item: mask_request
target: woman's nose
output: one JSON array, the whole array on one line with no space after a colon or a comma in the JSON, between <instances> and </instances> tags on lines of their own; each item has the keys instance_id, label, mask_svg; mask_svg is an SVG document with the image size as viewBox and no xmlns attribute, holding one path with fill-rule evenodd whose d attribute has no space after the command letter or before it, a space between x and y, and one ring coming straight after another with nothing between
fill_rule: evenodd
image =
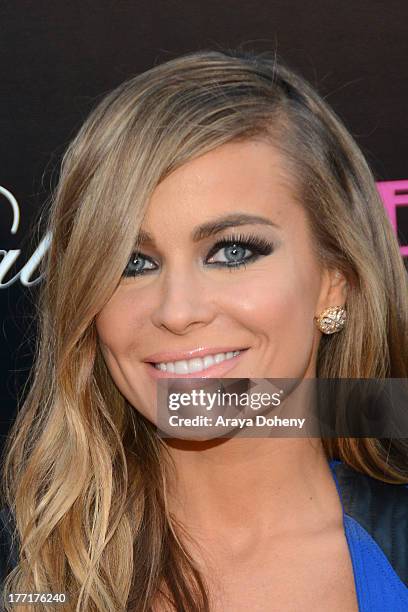
<instances>
[{"instance_id":1,"label":"woman's nose","mask_svg":"<svg viewBox=\"0 0 408 612\"><path fill-rule=\"evenodd\" d=\"M153 309L152 318L153 324L158 327L163 327L174 333L181 334L190 331L192 326L208 325L215 316L216 310L214 292L210 287L207 279L200 278L200 271L187 273L173 270L172 274L168 273L162 280L161 286L157 288L159 295L157 301L157 306Z\"/></svg>"}]
</instances>

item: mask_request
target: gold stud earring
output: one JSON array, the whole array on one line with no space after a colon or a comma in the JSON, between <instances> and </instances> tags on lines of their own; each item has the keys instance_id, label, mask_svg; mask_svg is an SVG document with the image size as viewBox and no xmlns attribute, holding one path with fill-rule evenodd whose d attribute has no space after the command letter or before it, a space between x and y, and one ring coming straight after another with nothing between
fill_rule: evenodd
<instances>
[{"instance_id":1,"label":"gold stud earring","mask_svg":"<svg viewBox=\"0 0 408 612\"><path fill-rule=\"evenodd\" d=\"M315 316L314 318L316 325L320 331L326 334L330 334L335 333L339 331L344 327L346 320L346 311L344 307L340 306L331 306L322 311L319 316Z\"/></svg>"}]
</instances>

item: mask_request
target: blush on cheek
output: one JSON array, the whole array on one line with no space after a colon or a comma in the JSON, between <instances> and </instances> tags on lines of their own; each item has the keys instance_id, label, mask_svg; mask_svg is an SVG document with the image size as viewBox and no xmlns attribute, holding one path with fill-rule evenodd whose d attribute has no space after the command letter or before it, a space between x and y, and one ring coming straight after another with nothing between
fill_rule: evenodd
<instances>
[{"instance_id":1,"label":"blush on cheek","mask_svg":"<svg viewBox=\"0 0 408 612\"><path fill-rule=\"evenodd\" d=\"M272 273L257 279L253 279L257 282L242 282L234 293L228 292L228 300L230 308L234 308L237 318L241 315L247 318L250 324L250 328L254 326L261 329L267 329L271 323L277 326L285 324L295 316L300 314L299 309L307 310L308 305L304 303L305 295L300 295L301 291L293 286L291 279L276 279L273 283L268 280L274 277Z\"/></svg>"},{"instance_id":2,"label":"blush on cheek","mask_svg":"<svg viewBox=\"0 0 408 612\"><path fill-rule=\"evenodd\" d=\"M236 320L247 328L256 341L253 367L255 372L254 377L284 377L295 378L302 377L309 365L313 348L314 333L313 318L313 297L304 289L301 297L301 283L295 284L288 273L286 279L281 278L272 285L254 283L241 286L240 296L230 296L230 304L234 303L234 315Z\"/></svg>"},{"instance_id":3,"label":"blush on cheek","mask_svg":"<svg viewBox=\"0 0 408 612\"><path fill-rule=\"evenodd\" d=\"M96 329L101 341L115 352L117 350L121 352L129 342L132 337L134 328L131 323L130 313L123 309L108 304L96 317Z\"/></svg>"}]
</instances>

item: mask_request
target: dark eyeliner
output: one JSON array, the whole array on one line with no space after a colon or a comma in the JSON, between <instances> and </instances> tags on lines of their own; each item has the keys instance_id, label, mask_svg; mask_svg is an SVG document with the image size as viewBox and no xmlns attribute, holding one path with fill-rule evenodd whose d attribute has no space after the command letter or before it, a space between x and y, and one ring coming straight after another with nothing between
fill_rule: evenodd
<instances>
[{"instance_id":1,"label":"dark eyeliner","mask_svg":"<svg viewBox=\"0 0 408 612\"><path fill-rule=\"evenodd\" d=\"M209 264L218 268L228 268L231 270L243 266L256 260L261 256L267 256L273 252L273 244L264 238L254 235L231 234L218 241L212 246L208 255L207 254L207 259L211 258L215 253L221 249L235 244L244 248L253 251L252 255L237 263L231 262L217 262Z\"/></svg>"},{"instance_id":2,"label":"dark eyeliner","mask_svg":"<svg viewBox=\"0 0 408 612\"><path fill-rule=\"evenodd\" d=\"M134 251L132 254L130 259L122 275L124 277L131 277L142 276L150 272L154 272L154 269L147 269L143 271L138 271L132 270L132 265L135 265L135 261L139 258L143 259L153 264L156 263L148 256L139 251Z\"/></svg>"},{"instance_id":3,"label":"dark eyeliner","mask_svg":"<svg viewBox=\"0 0 408 612\"><path fill-rule=\"evenodd\" d=\"M273 252L273 244L261 237L253 235L231 234L217 241L211 248L207 256L207 260L221 249L235 244L236 245L252 251L252 254L241 261L237 262L216 262L209 265L219 268L227 268L230 270L244 266L256 260L261 256L267 256ZM123 273L123 277L131 277L142 276L148 273L156 271L153 269L149 269L138 271L132 270L132 265L135 265L137 258L141 258L153 264L155 263L150 257L139 251L134 251Z\"/></svg>"}]
</instances>

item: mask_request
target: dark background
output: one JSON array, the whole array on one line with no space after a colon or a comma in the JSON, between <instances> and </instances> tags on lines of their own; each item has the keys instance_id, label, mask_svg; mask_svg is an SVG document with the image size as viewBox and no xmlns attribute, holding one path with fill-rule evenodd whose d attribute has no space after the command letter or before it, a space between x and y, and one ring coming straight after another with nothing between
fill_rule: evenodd
<instances>
[{"instance_id":1,"label":"dark background","mask_svg":"<svg viewBox=\"0 0 408 612\"><path fill-rule=\"evenodd\" d=\"M58 165L63 151L89 112L103 95L127 78L180 54L197 49L238 47L257 51L274 50L313 84L341 117L362 148L378 180L408 179L408 1L363 0L343 2L330 0L254 0L238 1L154 0L149 2L72 0L68 2L12 0L0 2L0 185L10 191L20 204L21 218L17 234L11 234L12 208L0 194L0 250L21 249L15 266L3 282L16 275L32 254L41 237L33 234L34 223L58 177ZM35 334L35 311L33 305L39 285L23 286L18 277L13 284L0 290L0 402L0 435L5 435L14 416L17 397L21 397L32 359ZM408 213L400 214L400 234L408 237Z\"/></svg>"}]
</instances>

